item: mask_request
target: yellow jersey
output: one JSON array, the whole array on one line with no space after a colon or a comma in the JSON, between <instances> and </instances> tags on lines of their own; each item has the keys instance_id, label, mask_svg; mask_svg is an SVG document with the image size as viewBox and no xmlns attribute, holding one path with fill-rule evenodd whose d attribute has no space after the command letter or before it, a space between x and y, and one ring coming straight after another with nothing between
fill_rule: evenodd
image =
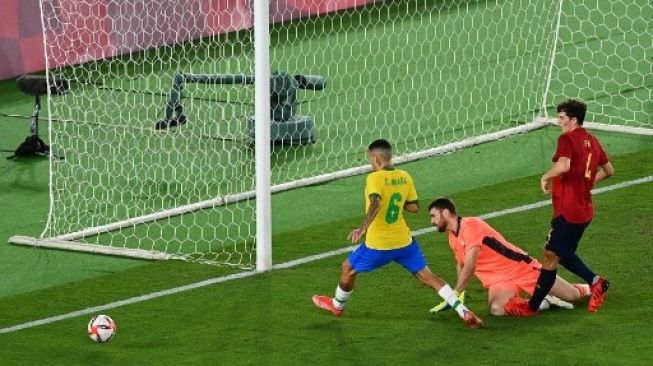
<instances>
[{"instance_id":1,"label":"yellow jersey","mask_svg":"<svg viewBox=\"0 0 653 366\"><path fill-rule=\"evenodd\" d=\"M369 211L370 202L369 197L377 194L380 198L381 208L367 229L365 242L368 247L383 250L397 249L409 245L412 241L410 230L405 222L403 215L404 203L416 203L418 198L412 178L408 173L402 170L391 168L387 168L383 170L371 173L367 176L365 190L365 213Z\"/></svg>"}]
</instances>

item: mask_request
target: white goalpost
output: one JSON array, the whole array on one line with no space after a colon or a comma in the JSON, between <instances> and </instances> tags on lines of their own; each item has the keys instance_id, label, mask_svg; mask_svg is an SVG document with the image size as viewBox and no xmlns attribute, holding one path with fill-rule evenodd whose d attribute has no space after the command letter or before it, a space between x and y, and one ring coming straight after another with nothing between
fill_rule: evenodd
<instances>
[{"instance_id":1,"label":"white goalpost","mask_svg":"<svg viewBox=\"0 0 653 366\"><path fill-rule=\"evenodd\" d=\"M270 80L269 51L270 42L269 29L269 9L267 0L255 0L253 10L254 14L255 46L255 73L256 77L255 94L255 117L256 125L255 129L256 191L256 270L261 271L270 270L272 266L272 243L271 212L270 147Z\"/></svg>"},{"instance_id":2,"label":"white goalpost","mask_svg":"<svg viewBox=\"0 0 653 366\"><path fill-rule=\"evenodd\" d=\"M361 160L361 153L371 140L382 137L392 141L398 154L395 163L412 161L526 133L555 123L555 105L566 98L580 98L588 103L587 127L619 132L653 135L651 112L653 77L650 73L652 34L642 3L634 0L602 1L597 0L523 1L344 0L339 2L255 0L224 2L188 0L65 1L41 0L48 78L70 80L70 93L48 96L49 143L65 160L50 159L50 210L46 227L40 237L13 236L10 243L159 260L176 259L265 270L272 268L271 194L367 172L369 168Z\"/></svg>"}]
</instances>

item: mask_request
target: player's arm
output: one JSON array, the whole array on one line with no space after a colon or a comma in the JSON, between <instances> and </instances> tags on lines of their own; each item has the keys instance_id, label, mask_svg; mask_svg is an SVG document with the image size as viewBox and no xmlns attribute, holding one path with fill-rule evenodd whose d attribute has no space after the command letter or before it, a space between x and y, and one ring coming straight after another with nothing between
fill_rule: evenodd
<instances>
[{"instance_id":1,"label":"player's arm","mask_svg":"<svg viewBox=\"0 0 653 366\"><path fill-rule=\"evenodd\" d=\"M464 262L458 273L458 278L455 290L460 293L464 292L466 288L471 280L474 274L475 269L478 256L480 252L480 246L474 246L466 252ZM460 268L460 262L459 265Z\"/></svg>"},{"instance_id":2,"label":"player's arm","mask_svg":"<svg viewBox=\"0 0 653 366\"><path fill-rule=\"evenodd\" d=\"M369 226L380 210L381 206L381 197L377 194L372 194L369 196L370 204L369 208L363 223L359 227L355 229L348 235L348 239L353 243L357 243L364 234Z\"/></svg>"},{"instance_id":3,"label":"player's arm","mask_svg":"<svg viewBox=\"0 0 653 366\"><path fill-rule=\"evenodd\" d=\"M413 213L419 212L419 203L417 194L415 186L412 177L408 176L409 187L408 191L406 195L406 200L403 207L405 211Z\"/></svg>"},{"instance_id":4,"label":"player's arm","mask_svg":"<svg viewBox=\"0 0 653 366\"><path fill-rule=\"evenodd\" d=\"M554 163L548 171L542 175L540 183L542 191L548 195L551 191L551 180L570 170L571 162L570 158L573 150L573 144L571 139L568 134L562 134L558 139L555 154L553 160Z\"/></svg>"},{"instance_id":5,"label":"player's arm","mask_svg":"<svg viewBox=\"0 0 653 366\"><path fill-rule=\"evenodd\" d=\"M541 177L541 188L544 193L550 193L551 189L551 179L552 179L566 172L570 169L571 160L567 157L559 157L549 170Z\"/></svg>"},{"instance_id":6,"label":"player's arm","mask_svg":"<svg viewBox=\"0 0 653 366\"><path fill-rule=\"evenodd\" d=\"M597 183L608 178L614 174L614 169L611 163L607 161L607 163L600 165L595 178L595 182L593 183Z\"/></svg>"},{"instance_id":7,"label":"player's arm","mask_svg":"<svg viewBox=\"0 0 653 366\"><path fill-rule=\"evenodd\" d=\"M407 200L404 204L404 210L408 212L414 213L418 213L419 211L420 206L418 201L408 202Z\"/></svg>"}]
</instances>

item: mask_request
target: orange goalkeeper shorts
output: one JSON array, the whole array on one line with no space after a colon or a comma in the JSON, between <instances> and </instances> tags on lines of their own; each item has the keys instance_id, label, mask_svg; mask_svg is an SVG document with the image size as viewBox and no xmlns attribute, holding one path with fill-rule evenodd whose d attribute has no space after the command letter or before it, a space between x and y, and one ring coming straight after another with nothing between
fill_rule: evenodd
<instances>
[{"instance_id":1,"label":"orange goalkeeper shorts","mask_svg":"<svg viewBox=\"0 0 653 366\"><path fill-rule=\"evenodd\" d=\"M519 295L520 291L521 290L532 296L540 273L540 270L536 268L532 268L526 271L525 271L516 278L511 280L498 282L491 285L487 288L490 292L495 291L501 291L512 290L515 296Z\"/></svg>"}]
</instances>

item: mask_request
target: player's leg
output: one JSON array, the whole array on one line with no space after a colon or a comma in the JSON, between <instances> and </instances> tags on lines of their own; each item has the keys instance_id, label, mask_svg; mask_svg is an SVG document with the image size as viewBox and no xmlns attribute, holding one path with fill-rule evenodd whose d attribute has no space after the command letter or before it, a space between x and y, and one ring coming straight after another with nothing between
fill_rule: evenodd
<instances>
[{"instance_id":1,"label":"player's leg","mask_svg":"<svg viewBox=\"0 0 653 366\"><path fill-rule=\"evenodd\" d=\"M585 231L590 222L582 224L565 223L565 229L567 232L567 243L568 249L566 255L561 255L560 264L568 270L584 280L591 286L596 276L594 272L586 265L576 253L580 241Z\"/></svg>"},{"instance_id":2,"label":"player's leg","mask_svg":"<svg viewBox=\"0 0 653 366\"><path fill-rule=\"evenodd\" d=\"M491 313L494 315L506 315L506 305L510 302L508 309L515 306L511 304L519 304L517 308L522 307L522 310L517 310L518 314L509 314L524 316L536 315L539 311L532 311L528 305L527 301L519 297L520 291L523 291L529 295L533 294L539 277L541 272L539 268L540 263L534 260L530 267L526 267L516 275L514 279L493 284L489 288L488 297ZM573 309L573 305L562 301L548 294L540 304L539 310L547 310L553 305L560 307Z\"/></svg>"},{"instance_id":3,"label":"player's leg","mask_svg":"<svg viewBox=\"0 0 653 366\"><path fill-rule=\"evenodd\" d=\"M442 299L454 309L467 325L471 328L478 328L484 326L483 321L464 305L460 300L457 293L441 278L435 274L425 265L422 269L416 272L412 272L419 281L435 290Z\"/></svg>"},{"instance_id":4,"label":"player's leg","mask_svg":"<svg viewBox=\"0 0 653 366\"><path fill-rule=\"evenodd\" d=\"M531 310L536 311L539 309L542 302L548 294L554 285L557 275L557 266L559 262L559 258L555 252L545 249L542 261L542 267L539 274L533 294L528 303Z\"/></svg>"},{"instance_id":5,"label":"player's leg","mask_svg":"<svg viewBox=\"0 0 653 366\"><path fill-rule=\"evenodd\" d=\"M567 302L575 302L584 297L589 296L589 286L581 284L576 284L572 285L563 278L559 276L557 276L553 286L549 294Z\"/></svg>"},{"instance_id":6,"label":"player's leg","mask_svg":"<svg viewBox=\"0 0 653 366\"><path fill-rule=\"evenodd\" d=\"M534 311L526 300L517 297L510 299L504 308L509 315L520 316L530 316L535 315L540 311L549 309L552 307L567 309L571 310L575 307L568 301L573 301L580 296L579 290L560 277L556 276L551 290L539 304L539 308ZM536 268L532 268L519 276L519 280L513 282L519 289L516 291L522 290L532 296L536 290L537 283L542 271Z\"/></svg>"},{"instance_id":7,"label":"player's leg","mask_svg":"<svg viewBox=\"0 0 653 366\"><path fill-rule=\"evenodd\" d=\"M610 286L610 282L606 278L600 277L593 272L580 258L576 253L576 250L585 230L589 226L590 222L579 224L565 222L564 222L566 234L567 251L559 254L561 258L560 263L566 268L573 273L584 279L591 287L591 292L590 299L588 303L588 311L593 312L599 309L604 301L605 295Z\"/></svg>"},{"instance_id":8,"label":"player's leg","mask_svg":"<svg viewBox=\"0 0 653 366\"><path fill-rule=\"evenodd\" d=\"M584 279L590 287L590 300L588 304L588 310L592 312L598 310L604 301L605 295L610 286L610 282L606 279L597 275L587 267L583 261L579 258L577 254L572 255L561 259L560 263L571 272ZM582 291L583 289L579 287Z\"/></svg>"},{"instance_id":9,"label":"player's leg","mask_svg":"<svg viewBox=\"0 0 653 366\"><path fill-rule=\"evenodd\" d=\"M537 315L543 301L549 293L555 282L557 275L557 267L560 260L561 254L568 254L567 239L567 231L565 227L566 222L562 216L558 216L551 221L551 229L546 240L544 254L541 263L541 268L534 288L530 300L526 301L518 297L510 299L504 308L507 314L513 316L532 316Z\"/></svg>"},{"instance_id":10,"label":"player's leg","mask_svg":"<svg viewBox=\"0 0 653 366\"><path fill-rule=\"evenodd\" d=\"M393 260L401 265L415 276L422 283L432 288L436 293L444 287L449 285L441 278L433 273L428 267L425 258L417 242L414 238L408 246L391 251L394 255Z\"/></svg>"},{"instance_id":11,"label":"player's leg","mask_svg":"<svg viewBox=\"0 0 653 366\"><path fill-rule=\"evenodd\" d=\"M565 293L566 299L559 298L556 294L560 294L561 292L557 291L558 287L564 284L571 286L559 276L557 276L551 291L546 295L544 299L540 304L539 311L546 310L554 307L572 310L575 307L571 304L569 298L574 295L570 292ZM534 292L540 272L538 268L533 267L528 271L519 276L519 281L515 282L521 291L522 290L531 296Z\"/></svg>"},{"instance_id":12,"label":"player's leg","mask_svg":"<svg viewBox=\"0 0 653 366\"><path fill-rule=\"evenodd\" d=\"M353 267L349 261L349 259L345 259L342 264L342 268L340 280L335 292L335 295L333 299L333 304L335 308L339 310L343 310L345 305L353 291L357 272Z\"/></svg>"},{"instance_id":13,"label":"player's leg","mask_svg":"<svg viewBox=\"0 0 653 366\"><path fill-rule=\"evenodd\" d=\"M342 264L341 274L340 279L333 298L326 295L314 295L312 299L315 305L338 316L342 315L345 306L353 290L357 273L362 272L368 272L380 267L390 262L393 259L386 253L389 251L384 251L372 249L366 246L365 243L361 243L349 256Z\"/></svg>"},{"instance_id":14,"label":"player's leg","mask_svg":"<svg viewBox=\"0 0 653 366\"><path fill-rule=\"evenodd\" d=\"M562 216L554 218L551 222L552 228L547 238L542 262L542 267L532 296L528 303L531 310L535 311L539 310L540 305L546 296L548 295L554 284L557 276L557 267L561 257L568 253L570 249L568 245L568 231L566 226L566 222Z\"/></svg>"},{"instance_id":15,"label":"player's leg","mask_svg":"<svg viewBox=\"0 0 653 366\"><path fill-rule=\"evenodd\" d=\"M484 323L460 301L456 292L441 278L433 273L427 265L420 247L414 238L413 241L406 247L391 251L394 253L394 260L413 274L422 283L430 287L440 295L459 315L469 327L473 328L482 327Z\"/></svg>"},{"instance_id":16,"label":"player's leg","mask_svg":"<svg viewBox=\"0 0 653 366\"><path fill-rule=\"evenodd\" d=\"M438 292L444 287L448 285L442 278L432 272L429 267L425 265L422 269L417 271L418 272L413 272L414 276L421 282L427 286L432 288L434 291Z\"/></svg>"},{"instance_id":17,"label":"player's leg","mask_svg":"<svg viewBox=\"0 0 653 366\"><path fill-rule=\"evenodd\" d=\"M588 303L588 311L593 312L599 309L604 301L605 295L610 286L610 282L606 279L595 274L581 259L576 253L576 250L585 230L590 222L582 224L575 224L569 223L567 224L569 236L568 240L573 251L567 255L561 256L560 264L566 268L571 272L584 279L591 287L590 301Z\"/></svg>"},{"instance_id":18,"label":"player's leg","mask_svg":"<svg viewBox=\"0 0 653 366\"><path fill-rule=\"evenodd\" d=\"M584 280L590 285L594 282L596 275L581 259L576 253L569 256L561 258L560 264L568 270Z\"/></svg>"},{"instance_id":19,"label":"player's leg","mask_svg":"<svg viewBox=\"0 0 653 366\"><path fill-rule=\"evenodd\" d=\"M344 310L344 307L350 296L353 290L357 273L349 261L349 259L345 259L342 264L342 269L340 279L333 298L326 295L314 295L312 299L315 305L320 308L331 312L336 316L341 316Z\"/></svg>"},{"instance_id":20,"label":"player's leg","mask_svg":"<svg viewBox=\"0 0 653 366\"><path fill-rule=\"evenodd\" d=\"M510 299L519 295L519 288L515 286L511 285L507 285L503 286L498 284L488 287L488 303L491 314L495 316L502 316L506 314L504 307Z\"/></svg>"},{"instance_id":21,"label":"player's leg","mask_svg":"<svg viewBox=\"0 0 653 366\"><path fill-rule=\"evenodd\" d=\"M349 261L349 257L342 262L341 269L341 274L339 282L339 286L342 290L350 292L353 290L355 282L357 271L353 267Z\"/></svg>"}]
</instances>

